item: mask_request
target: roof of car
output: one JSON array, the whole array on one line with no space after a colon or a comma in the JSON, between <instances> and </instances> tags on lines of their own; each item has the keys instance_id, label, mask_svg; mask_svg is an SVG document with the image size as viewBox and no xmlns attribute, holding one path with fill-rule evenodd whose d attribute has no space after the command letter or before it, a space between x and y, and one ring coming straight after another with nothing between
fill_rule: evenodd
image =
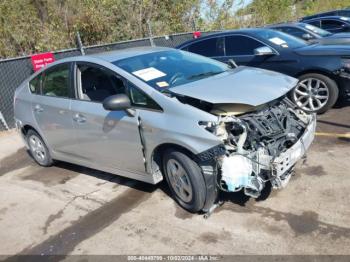
<instances>
[{"instance_id":1,"label":"roof of car","mask_svg":"<svg viewBox=\"0 0 350 262\"><path fill-rule=\"evenodd\" d=\"M266 30L273 30L269 28L247 28L245 29L229 30L225 30L207 35L199 38L189 40L177 46L176 48L182 48L193 42L199 41L200 40L218 36L226 35L232 33L238 33L253 34L256 32Z\"/></svg>"},{"instance_id":2,"label":"roof of car","mask_svg":"<svg viewBox=\"0 0 350 262\"><path fill-rule=\"evenodd\" d=\"M87 56L98 58L110 62L112 62L135 56L152 53L156 52L172 50L172 48L162 47L157 47L143 46L141 47L137 47L118 50L110 51L101 53L91 54Z\"/></svg>"},{"instance_id":3,"label":"roof of car","mask_svg":"<svg viewBox=\"0 0 350 262\"><path fill-rule=\"evenodd\" d=\"M321 17L316 17L308 19L302 19L301 22L309 21L314 20L332 19L345 21L346 22L350 22L350 18L345 16L323 16Z\"/></svg>"},{"instance_id":4,"label":"roof of car","mask_svg":"<svg viewBox=\"0 0 350 262\"><path fill-rule=\"evenodd\" d=\"M283 26L298 26L302 23L298 22L286 22L282 23L274 24L266 26L266 28L273 28Z\"/></svg>"},{"instance_id":5,"label":"roof of car","mask_svg":"<svg viewBox=\"0 0 350 262\"><path fill-rule=\"evenodd\" d=\"M342 12L350 12L349 8L344 8L346 9L342 9L332 10L324 12L318 13L311 15L306 16L301 19L304 20L308 20L310 19L323 17L333 13L333 14L339 12L337 13Z\"/></svg>"}]
</instances>

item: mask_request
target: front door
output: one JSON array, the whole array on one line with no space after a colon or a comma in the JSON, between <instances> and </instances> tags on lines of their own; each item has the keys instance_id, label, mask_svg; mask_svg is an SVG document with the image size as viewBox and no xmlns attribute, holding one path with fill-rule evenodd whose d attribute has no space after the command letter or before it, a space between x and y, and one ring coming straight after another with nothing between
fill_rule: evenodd
<instances>
[{"instance_id":1,"label":"front door","mask_svg":"<svg viewBox=\"0 0 350 262\"><path fill-rule=\"evenodd\" d=\"M79 146L76 150L75 154L84 160L102 168L115 168L131 172L144 173L145 169L142 148L138 126L138 120L137 111L135 116L130 116L124 111L108 111L103 108L102 104L103 100L109 96L126 92L125 84L124 80L114 73L102 67L91 64L85 64L81 63L76 66L78 99L72 101L71 107L73 115L73 124L76 131L76 136Z\"/></svg>"}]
</instances>

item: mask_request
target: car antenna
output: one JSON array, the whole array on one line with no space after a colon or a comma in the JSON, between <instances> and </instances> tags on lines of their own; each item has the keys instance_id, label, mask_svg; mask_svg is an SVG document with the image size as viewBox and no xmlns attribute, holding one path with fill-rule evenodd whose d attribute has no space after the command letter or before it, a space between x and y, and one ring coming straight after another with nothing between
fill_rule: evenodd
<instances>
[{"instance_id":1,"label":"car antenna","mask_svg":"<svg viewBox=\"0 0 350 262\"><path fill-rule=\"evenodd\" d=\"M228 62L228 66L233 69L233 68L237 68L238 66L233 59L229 59Z\"/></svg>"}]
</instances>

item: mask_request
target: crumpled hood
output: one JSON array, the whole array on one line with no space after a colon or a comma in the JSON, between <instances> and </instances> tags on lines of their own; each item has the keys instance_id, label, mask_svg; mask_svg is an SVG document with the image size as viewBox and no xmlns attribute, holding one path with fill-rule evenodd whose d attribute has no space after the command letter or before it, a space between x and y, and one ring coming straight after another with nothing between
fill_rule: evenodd
<instances>
[{"instance_id":1,"label":"crumpled hood","mask_svg":"<svg viewBox=\"0 0 350 262\"><path fill-rule=\"evenodd\" d=\"M350 56L350 46L344 45L340 45L334 44L330 45L324 44L325 45L319 44L315 44L311 45L300 48L293 50L298 54L308 56L314 56L312 55L319 56L341 56L343 55ZM325 41L331 41L329 40L322 40ZM341 40L336 40L339 41Z\"/></svg>"},{"instance_id":2,"label":"crumpled hood","mask_svg":"<svg viewBox=\"0 0 350 262\"><path fill-rule=\"evenodd\" d=\"M171 88L171 91L178 94L202 100L214 104L245 104L253 106L257 106L269 102L282 96L296 86L298 80L283 74L257 68L241 66L233 70L228 71L218 75Z\"/></svg>"}]
</instances>

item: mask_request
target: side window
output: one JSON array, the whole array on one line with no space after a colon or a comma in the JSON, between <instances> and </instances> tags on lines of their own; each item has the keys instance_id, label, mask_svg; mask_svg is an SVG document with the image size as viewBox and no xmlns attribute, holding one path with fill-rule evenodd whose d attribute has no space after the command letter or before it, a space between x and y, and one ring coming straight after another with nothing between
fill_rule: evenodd
<instances>
[{"instance_id":1,"label":"side window","mask_svg":"<svg viewBox=\"0 0 350 262\"><path fill-rule=\"evenodd\" d=\"M151 98L141 90L131 83L130 82L128 83L130 98L131 102L133 106L152 109L158 110L162 110L162 108Z\"/></svg>"},{"instance_id":2,"label":"side window","mask_svg":"<svg viewBox=\"0 0 350 262\"><path fill-rule=\"evenodd\" d=\"M333 20L322 20L322 28L326 30L339 29L341 29L344 25L345 24L339 21Z\"/></svg>"},{"instance_id":3,"label":"side window","mask_svg":"<svg viewBox=\"0 0 350 262\"><path fill-rule=\"evenodd\" d=\"M309 24L313 25L317 27L321 27L320 22L318 19L317 21L306 22Z\"/></svg>"},{"instance_id":4,"label":"side window","mask_svg":"<svg viewBox=\"0 0 350 262\"><path fill-rule=\"evenodd\" d=\"M42 94L47 96L62 97L70 97L70 85L69 81L70 69L70 64L62 64L64 65L59 65L45 71L43 75L42 86Z\"/></svg>"},{"instance_id":5,"label":"side window","mask_svg":"<svg viewBox=\"0 0 350 262\"><path fill-rule=\"evenodd\" d=\"M106 98L112 95L126 93L126 90L124 82L121 78L109 71L101 67L86 65L78 65L78 84L80 87L78 92L81 99L84 100L98 102L102 102Z\"/></svg>"},{"instance_id":6,"label":"side window","mask_svg":"<svg viewBox=\"0 0 350 262\"><path fill-rule=\"evenodd\" d=\"M306 32L300 29L291 27L285 27L283 31L284 32L291 35L295 36L299 38L302 38L303 35L307 33Z\"/></svg>"},{"instance_id":7,"label":"side window","mask_svg":"<svg viewBox=\"0 0 350 262\"><path fill-rule=\"evenodd\" d=\"M254 49L265 46L261 43L251 38L243 36L236 35L234 36L227 36L225 39L225 43L226 55L229 56L233 56L238 55L236 56L243 55L254 55Z\"/></svg>"},{"instance_id":8,"label":"side window","mask_svg":"<svg viewBox=\"0 0 350 262\"><path fill-rule=\"evenodd\" d=\"M31 92L35 94L40 94L41 77L41 74L39 74L39 75L32 79L29 83L29 87Z\"/></svg>"},{"instance_id":9,"label":"side window","mask_svg":"<svg viewBox=\"0 0 350 262\"><path fill-rule=\"evenodd\" d=\"M213 38L199 41L194 43L188 47L188 51L209 57L224 56L224 44L223 39L224 38L221 37L217 38Z\"/></svg>"}]
</instances>

